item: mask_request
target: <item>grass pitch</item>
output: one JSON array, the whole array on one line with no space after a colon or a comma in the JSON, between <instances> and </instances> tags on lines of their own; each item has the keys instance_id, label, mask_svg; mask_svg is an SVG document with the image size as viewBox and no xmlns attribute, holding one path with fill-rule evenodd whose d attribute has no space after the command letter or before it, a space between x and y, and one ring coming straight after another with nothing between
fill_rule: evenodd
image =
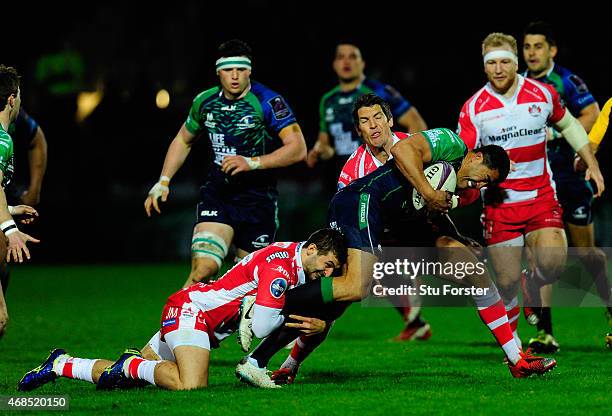
<instances>
[{"instance_id":1,"label":"grass pitch","mask_svg":"<svg viewBox=\"0 0 612 416\"><path fill-rule=\"evenodd\" d=\"M92 384L62 378L28 395L70 395L70 414L88 413L123 414L287 415L354 414L535 414L605 414L611 406L612 352L604 347L603 336L609 330L601 308L557 308L553 310L556 336L561 345L557 369L544 377L516 380L511 377L500 350L473 308L428 308L422 313L432 326L434 336L426 342L396 343L386 341L398 333L402 325L398 314L391 308L365 308L356 303L336 324L329 338L304 364L295 384L275 391L253 389L238 382L234 375L234 367L243 355L233 336L223 342L221 348L213 351L211 358L210 387L204 390L185 392L170 392L150 387L132 391L97 392ZM188 272L187 265L59 266L19 266L14 268L7 298L10 317L8 333L0 342L0 395L16 395L16 383L26 371L38 365L53 347L61 347L78 357L116 359L125 347L141 347L158 328L161 310L167 296L179 288ZM521 317L520 329L524 342L536 332ZM269 366L275 370L289 351L283 349Z\"/></svg>"}]
</instances>

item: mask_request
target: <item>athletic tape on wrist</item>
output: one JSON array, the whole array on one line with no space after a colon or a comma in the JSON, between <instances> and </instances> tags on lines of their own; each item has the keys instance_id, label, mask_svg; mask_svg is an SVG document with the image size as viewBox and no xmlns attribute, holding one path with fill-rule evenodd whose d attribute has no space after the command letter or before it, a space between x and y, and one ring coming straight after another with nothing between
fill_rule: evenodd
<instances>
[{"instance_id":1,"label":"athletic tape on wrist","mask_svg":"<svg viewBox=\"0 0 612 416\"><path fill-rule=\"evenodd\" d=\"M0 224L0 228L5 235L6 236L18 231L17 225L16 225L15 221L11 219L4 222Z\"/></svg>"}]
</instances>

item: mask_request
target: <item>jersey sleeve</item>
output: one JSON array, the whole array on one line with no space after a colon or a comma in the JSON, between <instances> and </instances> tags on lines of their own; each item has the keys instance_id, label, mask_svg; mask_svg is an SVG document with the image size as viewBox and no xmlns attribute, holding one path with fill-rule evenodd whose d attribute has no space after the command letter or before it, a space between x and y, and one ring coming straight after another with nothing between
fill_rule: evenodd
<instances>
[{"instance_id":1,"label":"jersey sleeve","mask_svg":"<svg viewBox=\"0 0 612 416\"><path fill-rule=\"evenodd\" d=\"M596 102L596 100L590 92L585 82L581 78L574 74L571 74L564 79L565 89L565 100L566 104L572 113L577 117L584 108Z\"/></svg>"},{"instance_id":2,"label":"jersey sleeve","mask_svg":"<svg viewBox=\"0 0 612 416\"><path fill-rule=\"evenodd\" d=\"M276 135L278 135L281 130L286 127L297 122L294 113L284 98L280 95L273 93L263 97L262 108L264 113L264 117L268 130Z\"/></svg>"},{"instance_id":3,"label":"jersey sleeve","mask_svg":"<svg viewBox=\"0 0 612 416\"><path fill-rule=\"evenodd\" d=\"M21 108L15 121L15 137L21 137L29 144L33 141L39 126L37 122L22 109Z\"/></svg>"},{"instance_id":4,"label":"jersey sleeve","mask_svg":"<svg viewBox=\"0 0 612 416\"><path fill-rule=\"evenodd\" d=\"M0 169L5 175L9 163L13 154L13 143L11 138L5 131L0 131Z\"/></svg>"},{"instance_id":5,"label":"jersey sleeve","mask_svg":"<svg viewBox=\"0 0 612 416\"><path fill-rule=\"evenodd\" d=\"M610 98L604 106L591 130L588 135L589 137L589 141L599 146L605 135L608 128L611 110L612 108L612 98Z\"/></svg>"},{"instance_id":6,"label":"jersey sleeve","mask_svg":"<svg viewBox=\"0 0 612 416\"><path fill-rule=\"evenodd\" d=\"M565 114L566 108L562 101L560 96L553 86L547 84L543 84L543 87L549 91L552 96L552 105L553 109L548 119L550 122L554 124L561 120Z\"/></svg>"},{"instance_id":7,"label":"jersey sleeve","mask_svg":"<svg viewBox=\"0 0 612 416\"><path fill-rule=\"evenodd\" d=\"M469 109L469 101L464 104L460 113L457 131L457 133L466 145L468 149L473 149L479 146L479 135L475 125L473 121L470 116Z\"/></svg>"},{"instance_id":8,"label":"jersey sleeve","mask_svg":"<svg viewBox=\"0 0 612 416\"><path fill-rule=\"evenodd\" d=\"M438 128L424 131L423 134L429 144L432 157L431 162L442 161L453 161L458 159L464 157L467 150L466 145L457 134L446 128Z\"/></svg>"},{"instance_id":9,"label":"jersey sleeve","mask_svg":"<svg viewBox=\"0 0 612 416\"><path fill-rule=\"evenodd\" d=\"M191 133L195 135L199 134L203 128L203 120L201 120L200 107L202 103L201 96L199 95L193 100L192 105L190 109L189 114L185 123L186 129Z\"/></svg>"},{"instance_id":10,"label":"jersey sleeve","mask_svg":"<svg viewBox=\"0 0 612 416\"><path fill-rule=\"evenodd\" d=\"M349 158L344 165L341 171L338 179L337 188L339 190L345 187L350 184L353 180L357 179L356 175L354 174L356 170L355 166L358 160L358 153L360 149L359 147Z\"/></svg>"},{"instance_id":11,"label":"jersey sleeve","mask_svg":"<svg viewBox=\"0 0 612 416\"><path fill-rule=\"evenodd\" d=\"M388 102L390 106L393 117L397 120L409 110L412 106L410 102L402 96L394 87L384 84L379 92L380 96Z\"/></svg>"}]
</instances>

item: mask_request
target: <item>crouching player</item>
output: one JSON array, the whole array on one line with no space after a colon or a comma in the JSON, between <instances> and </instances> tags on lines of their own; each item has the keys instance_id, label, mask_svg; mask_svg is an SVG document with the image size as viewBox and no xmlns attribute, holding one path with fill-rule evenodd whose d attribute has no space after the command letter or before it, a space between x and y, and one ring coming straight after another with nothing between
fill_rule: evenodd
<instances>
[{"instance_id":1,"label":"crouching player","mask_svg":"<svg viewBox=\"0 0 612 416\"><path fill-rule=\"evenodd\" d=\"M248 295L256 295L252 325L256 337L263 338L282 325L285 319L281 313L285 300L285 292L291 288L324 276L329 276L346 262L347 254L346 244L341 233L330 228L314 232L306 242L294 243L276 243L247 256L218 280L210 283L199 283L183 289L169 297L161 316L161 341L166 344L160 351L161 360L146 360L137 349L127 349L117 361L83 359L72 357L61 349L54 349L43 364L25 374L17 386L20 391L29 391L61 376L88 381L97 384L97 388L105 390L132 386L145 382L171 390L185 390L206 387L208 383L208 373L211 347L214 348L237 328L242 298Z\"/></svg>"}]
</instances>

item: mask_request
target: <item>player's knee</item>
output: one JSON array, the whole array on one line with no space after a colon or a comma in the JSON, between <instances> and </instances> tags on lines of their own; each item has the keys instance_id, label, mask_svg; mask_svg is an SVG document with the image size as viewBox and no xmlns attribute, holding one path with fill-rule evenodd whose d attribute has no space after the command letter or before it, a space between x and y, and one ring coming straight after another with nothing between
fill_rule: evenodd
<instances>
[{"instance_id":1,"label":"player's knee","mask_svg":"<svg viewBox=\"0 0 612 416\"><path fill-rule=\"evenodd\" d=\"M197 261L193 266L190 274L190 278L193 283L208 282L212 276L214 276L219 271L219 266L215 262L209 261L203 260L205 261Z\"/></svg>"},{"instance_id":2,"label":"player's knee","mask_svg":"<svg viewBox=\"0 0 612 416\"><path fill-rule=\"evenodd\" d=\"M563 271L565 267L565 256L556 255L554 256L547 256L540 259L537 266L543 279L547 283L553 283L560 276Z\"/></svg>"},{"instance_id":3,"label":"player's knee","mask_svg":"<svg viewBox=\"0 0 612 416\"><path fill-rule=\"evenodd\" d=\"M191 249L193 259L200 260L210 260L205 262L197 262L204 264L209 263L216 264L216 269L218 270L228 253L228 247L224 239L220 236L214 233L207 231L201 231L193 234Z\"/></svg>"},{"instance_id":4,"label":"player's knee","mask_svg":"<svg viewBox=\"0 0 612 416\"><path fill-rule=\"evenodd\" d=\"M170 390L184 390L177 367L175 363L167 361L163 361L157 365L155 369L155 380L157 385L160 385ZM158 379L163 377L163 381Z\"/></svg>"}]
</instances>

